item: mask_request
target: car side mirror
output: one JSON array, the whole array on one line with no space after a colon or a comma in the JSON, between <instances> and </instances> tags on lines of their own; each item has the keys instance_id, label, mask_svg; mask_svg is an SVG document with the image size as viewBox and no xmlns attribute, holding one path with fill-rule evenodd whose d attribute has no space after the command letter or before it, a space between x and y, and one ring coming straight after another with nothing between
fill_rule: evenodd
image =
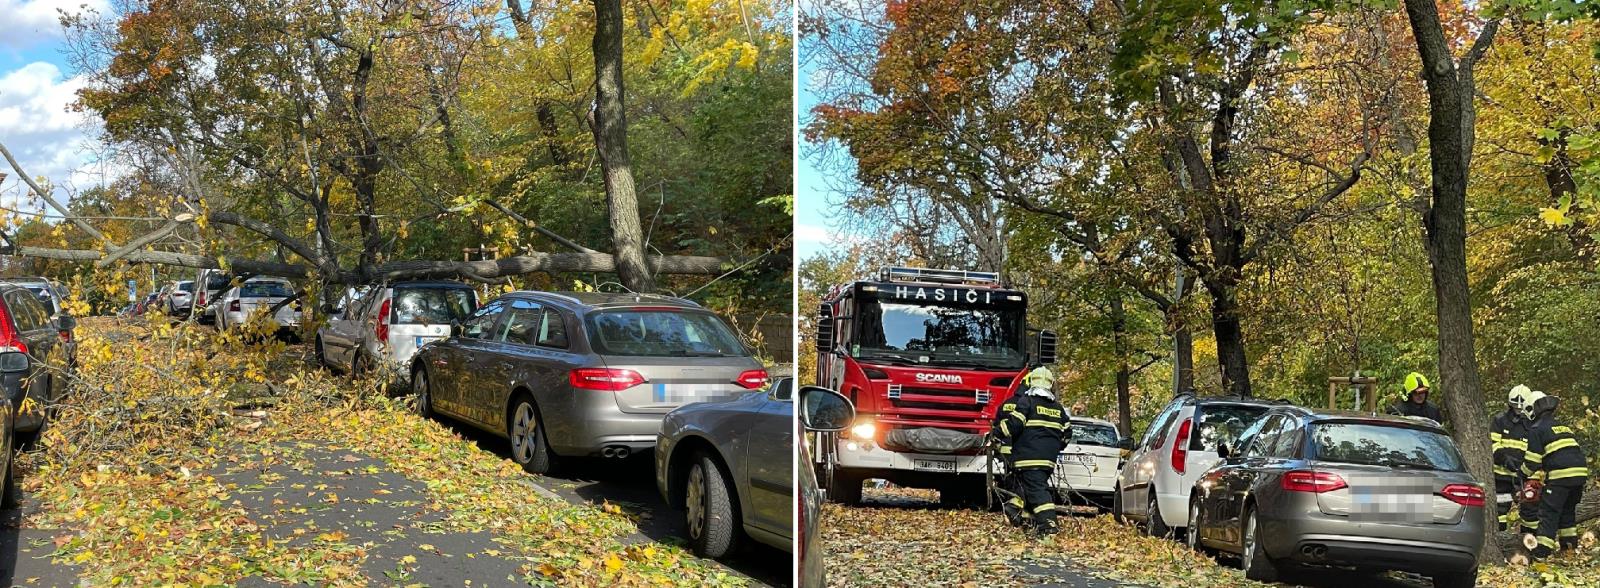
<instances>
[{"instance_id":1,"label":"car side mirror","mask_svg":"<svg viewBox=\"0 0 1600 588\"><path fill-rule=\"evenodd\" d=\"M29 366L29 359L25 353L14 351L0 353L0 372L10 373L21 372L25 372Z\"/></svg>"},{"instance_id":2,"label":"car side mirror","mask_svg":"<svg viewBox=\"0 0 1600 588\"><path fill-rule=\"evenodd\" d=\"M800 417L802 425L807 431L836 432L845 430L855 419L855 410L849 399L836 391L816 386L805 386L800 389Z\"/></svg>"},{"instance_id":3,"label":"car side mirror","mask_svg":"<svg viewBox=\"0 0 1600 588\"><path fill-rule=\"evenodd\" d=\"M1117 440L1116 447L1123 450L1132 450L1134 447L1134 440L1130 437L1124 437Z\"/></svg>"},{"instance_id":4,"label":"car side mirror","mask_svg":"<svg viewBox=\"0 0 1600 588\"><path fill-rule=\"evenodd\" d=\"M1232 455L1229 446L1225 443L1219 443L1217 446L1216 451L1220 458L1226 460Z\"/></svg>"},{"instance_id":5,"label":"car side mirror","mask_svg":"<svg viewBox=\"0 0 1600 588\"><path fill-rule=\"evenodd\" d=\"M59 315L53 319L57 331L71 331L75 329L76 325L76 318L70 315Z\"/></svg>"}]
</instances>

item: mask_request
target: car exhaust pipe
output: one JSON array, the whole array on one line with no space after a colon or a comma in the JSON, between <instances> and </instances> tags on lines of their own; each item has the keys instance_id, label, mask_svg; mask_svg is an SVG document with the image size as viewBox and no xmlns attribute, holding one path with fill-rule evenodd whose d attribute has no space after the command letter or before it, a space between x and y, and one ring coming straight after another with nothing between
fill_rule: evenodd
<instances>
[{"instance_id":1,"label":"car exhaust pipe","mask_svg":"<svg viewBox=\"0 0 1600 588\"><path fill-rule=\"evenodd\" d=\"M1326 558L1327 552L1326 546L1319 544L1308 544L1301 547L1300 551L1303 556L1309 559L1316 560L1321 560Z\"/></svg>"},{"instance_id":2,"label":"car exhaust pipe","mask_svg":"<svg viewBox=\"0 0 1600 588\"><path fill-rule=\"evenodd\" d=\"M602 455L607 458L615 458L619 459L626 458L632 451L626 446L608 446L602 449Z\"/></svg>"},{"instance_id":3,"label":"car exhaust pipe","mask_svg":"<svg viewBox=\"0 0 1600 588\"><path fill-rule=\"evenodd\" d=\"M607 447L603 448L602 453L603 457L610 458L615 457L615 447Z\"/></svg>"},{"instance_id":4,"label":"car exhaust pipe","mask_svg":"<svg viewBox=\"0 0 1600 588\"><path fill-rule=\"evenodd\" d=\"M614 457L621 459L628 457L631 451L628 447L624 446L620 446L615 449Z\"/></svg>"}]
</instances>

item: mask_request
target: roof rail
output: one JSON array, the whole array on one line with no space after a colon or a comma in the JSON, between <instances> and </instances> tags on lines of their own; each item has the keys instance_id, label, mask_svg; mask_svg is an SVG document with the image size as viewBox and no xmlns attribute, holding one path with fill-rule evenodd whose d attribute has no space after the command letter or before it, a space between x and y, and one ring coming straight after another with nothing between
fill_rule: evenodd
<instances>
[{"instance_id":1,"label":"roof rail","mask_svg":"<svg viewBox=\"0 0 1600 588\"><path fill-rule=\"evenodd\" d=\"M917 268L891 266L880 269L879 277L882 282L927 282L957 284L990 285L1001 285L998 272L981 272L961 270Z\"/></svg>"},{"instance_id":2,"label":"roof rail","mask_svg":"<svg viewBox=\"0 0 1600 588\"><path fill-rule=\"evenodd\" d=\"M581 301L574 297L567 295L554 292L531 290L524 290L523 292L531 294L551 297L570 302L577 305L582 305Z\"/></svg>"},{"instance_id":3,"label":"roof rail","mask_svg":"<svg viewBox=\"0 0 1600 588\"><path fill-rule=\"evenodd\" d=\"M647 297L675 301L679 302L698 308L703 308L699 303L681 297L650 293L635 293L635 297Z\"/></svg>"}]
</instances>

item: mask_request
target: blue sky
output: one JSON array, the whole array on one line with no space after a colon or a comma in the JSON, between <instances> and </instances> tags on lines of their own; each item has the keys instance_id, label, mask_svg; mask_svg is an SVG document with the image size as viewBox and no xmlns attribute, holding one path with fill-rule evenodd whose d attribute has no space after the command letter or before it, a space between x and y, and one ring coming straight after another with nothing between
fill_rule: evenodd
<instances>
[{"instance_id":1,"label":"blue sky","mask_svg":"<svg viewBox=\"0 0 1600 588\"><path fill-rule=\"evenodd\" d=\"M0 140L17 158L29 175L49 177L58 188L57 197L64 200L69 192L104 181L103 168L91 164L96 160L89 148L98 129L93 117L67 110L77 90L83 86L83 79L72 75L65 58L63 33L58 21L60 11L80 12L85 6L105 12L107 0L0 0ZM8 176L0 185L0 206L39 209L19 200L26 192L13 168L0 160L0 172Z\"/></svg>"},{"instance_id":2,"label":"blue sky","mask_svg":"<svg viewBox=\"0 0 1600 588\"><path fill-rule=\"evenodd\" d=\"M796 206L796 251L797 261L806 259L825 249L828 241L833 240L832 221L826 211L826 188L822 174L806 156L807 146L803 135L797 135L800 142L798 149L801 155L796 171L795 183L797 199ZM818 103L818 97L810 92L805 82L811 78L812 67L802 66L797 73L797 99L800 111L800 124L804 124L812 107Z\"/></svg>"}]
</instances>

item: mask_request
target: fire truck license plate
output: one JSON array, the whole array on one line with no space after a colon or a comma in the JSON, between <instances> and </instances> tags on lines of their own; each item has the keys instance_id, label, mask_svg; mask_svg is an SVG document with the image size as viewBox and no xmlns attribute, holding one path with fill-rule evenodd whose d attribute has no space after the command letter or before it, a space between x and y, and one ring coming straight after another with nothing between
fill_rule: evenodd
<instances>
[{"instance_id":1,"label":"fire truck license plate","mask_svg":"<svg viewBox=\"0 0 1600 588\"><path fill-rule=\"evenodd\" d=\"M917 459L913 460L914 469L919 470L923 470L947 472L956 472L956 467L955 462L951 460Z\"/></svg>"}]
</instances>

